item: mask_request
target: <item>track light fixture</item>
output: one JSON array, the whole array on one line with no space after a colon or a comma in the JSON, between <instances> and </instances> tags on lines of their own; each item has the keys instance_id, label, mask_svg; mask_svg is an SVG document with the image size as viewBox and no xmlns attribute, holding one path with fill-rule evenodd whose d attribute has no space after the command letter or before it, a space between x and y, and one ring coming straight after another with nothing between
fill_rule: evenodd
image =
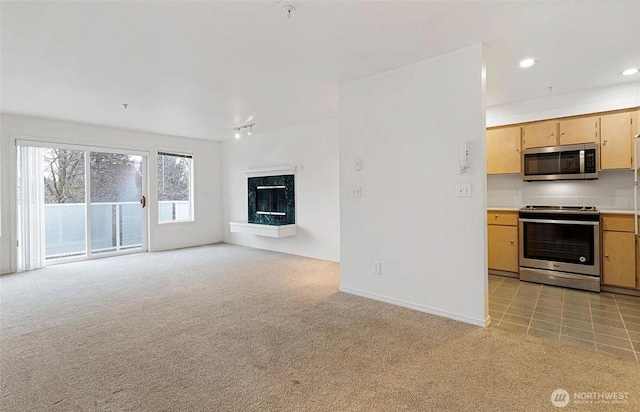
<instances>
[{"instance_id":1,"label":"track light fixture","mask_svg":"<svg viewBox=\"0 0 640 412\"><path fill-rule=\"evenodd\" d=\"M238 140L241 136L241 130L246 129L247 136L251 136L253 133L252 128L255 124L256 123L252 123L252 124L240 126L241 127L234 128L234 137Z\"/></svg>"}]
</instances>

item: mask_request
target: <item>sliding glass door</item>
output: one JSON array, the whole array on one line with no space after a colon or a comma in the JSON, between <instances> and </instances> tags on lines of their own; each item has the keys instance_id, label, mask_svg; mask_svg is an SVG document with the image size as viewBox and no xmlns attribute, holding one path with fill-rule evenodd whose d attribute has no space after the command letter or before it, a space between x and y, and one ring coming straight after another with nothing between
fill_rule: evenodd
<instances>
[{"instance_id":1,"label":"sliding glass door","mask_svg":"<svg viewBox=\"0 0 640 412\"><path fill-rule=\"evenodd\" d=\"M143 208L141 207L143 174L143 157L134 155L98 152L91 152L89 172L90 178L90 204L91 254L110 253L143 248Z\"/></svg>"},{"instance_id":2,"label":"sliding glass door","mask_svg":"<svg viewBox=\"0 0 640 412\"><path fill-rule=\"evenodd\" d=\"M19 230L19 268L23 270L38 268L46 264L147 250L145 233L147 221L144 196L146 181L144 176L147 157L142 154L123 152L85 150L69 147L40 147L23 144L18 151L19 177L18 188Z\"/></svg>"},{"instance_id":3,"label":"sliding glass door","mask_svg":"<svg viewBox=\"0 0 640 412\"><path fill-rule=\"evenodd\" d=\"M44 224L45 246L45 259L50 260L60 258L66 258L85 255L87 250L85 212L86 206L85 151L58 148L25 148L29 150L42 150L42 161L44 193Z\"/></svg>"}]
</instances>

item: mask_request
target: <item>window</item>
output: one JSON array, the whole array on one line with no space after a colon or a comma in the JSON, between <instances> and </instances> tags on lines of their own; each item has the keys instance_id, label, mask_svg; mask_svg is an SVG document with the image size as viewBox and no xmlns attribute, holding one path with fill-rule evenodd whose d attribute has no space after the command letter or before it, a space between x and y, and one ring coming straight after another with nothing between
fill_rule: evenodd
<instances>
[{"instance_id":1,"label":"window","mask_svg":"<svg viewBox=\"0 0 640 412\"><path fill-rule=\"evenodd\" d=\"M192 155L158 152L157 165L158 187L158 220L160 223L177 221L189 221L193 220L192 184L193 180L192 175Z\"/></svg>"}]
</instances>

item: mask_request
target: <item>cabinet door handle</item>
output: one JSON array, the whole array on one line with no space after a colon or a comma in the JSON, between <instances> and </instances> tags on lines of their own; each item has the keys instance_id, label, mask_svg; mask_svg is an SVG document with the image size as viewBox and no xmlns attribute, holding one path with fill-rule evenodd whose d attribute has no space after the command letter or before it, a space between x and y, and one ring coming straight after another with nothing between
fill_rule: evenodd
<instances>
[{"instance_id":1,"label":"cabinet door handle","mask_svg":"<svg viewBox=\"0 0 640 412\"><path fill-rule=\"evenodd\" d=\"M607 254L604 255L606 256L604 257L609 258L609 255Z\"/></svg>"},{"instance_id":2,"label":"cabinet door handle","mask_svg":"<svg viewBox=\"0 0 640 412\"><path fill-rule=\"evenodd\" d=\"M604 139L603 142L603 144L606 144L608 141L608 139Z\"/></svg>"},{"instance_id":3,"label":"cabinet door handle","mask_svg":"<svg viewBox=\"0 0 640 412\"><path fill-rule=\"evenodd\" d=\"M514 240L510 240L510 242L513 246L514 243Z\"/></svg>"}]
</instances>

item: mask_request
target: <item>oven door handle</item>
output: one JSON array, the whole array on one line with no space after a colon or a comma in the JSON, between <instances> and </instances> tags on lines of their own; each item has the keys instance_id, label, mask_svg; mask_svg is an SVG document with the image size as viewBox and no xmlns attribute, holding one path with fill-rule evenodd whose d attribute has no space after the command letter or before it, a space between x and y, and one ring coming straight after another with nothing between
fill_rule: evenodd
<instances>
[{"instance_id":1,"label":"oven door handle","mask_svg":"<svg viewBox=\"0 0 640 412\"><path fill-rule=\"evenodd\" d=\"M583 221L563 220L531 219L527 219L519 218L519 222L534 223L542 223L563 224L567 224L591 226L598 226L600 221Z\"/></svg>"}]
</instances>

